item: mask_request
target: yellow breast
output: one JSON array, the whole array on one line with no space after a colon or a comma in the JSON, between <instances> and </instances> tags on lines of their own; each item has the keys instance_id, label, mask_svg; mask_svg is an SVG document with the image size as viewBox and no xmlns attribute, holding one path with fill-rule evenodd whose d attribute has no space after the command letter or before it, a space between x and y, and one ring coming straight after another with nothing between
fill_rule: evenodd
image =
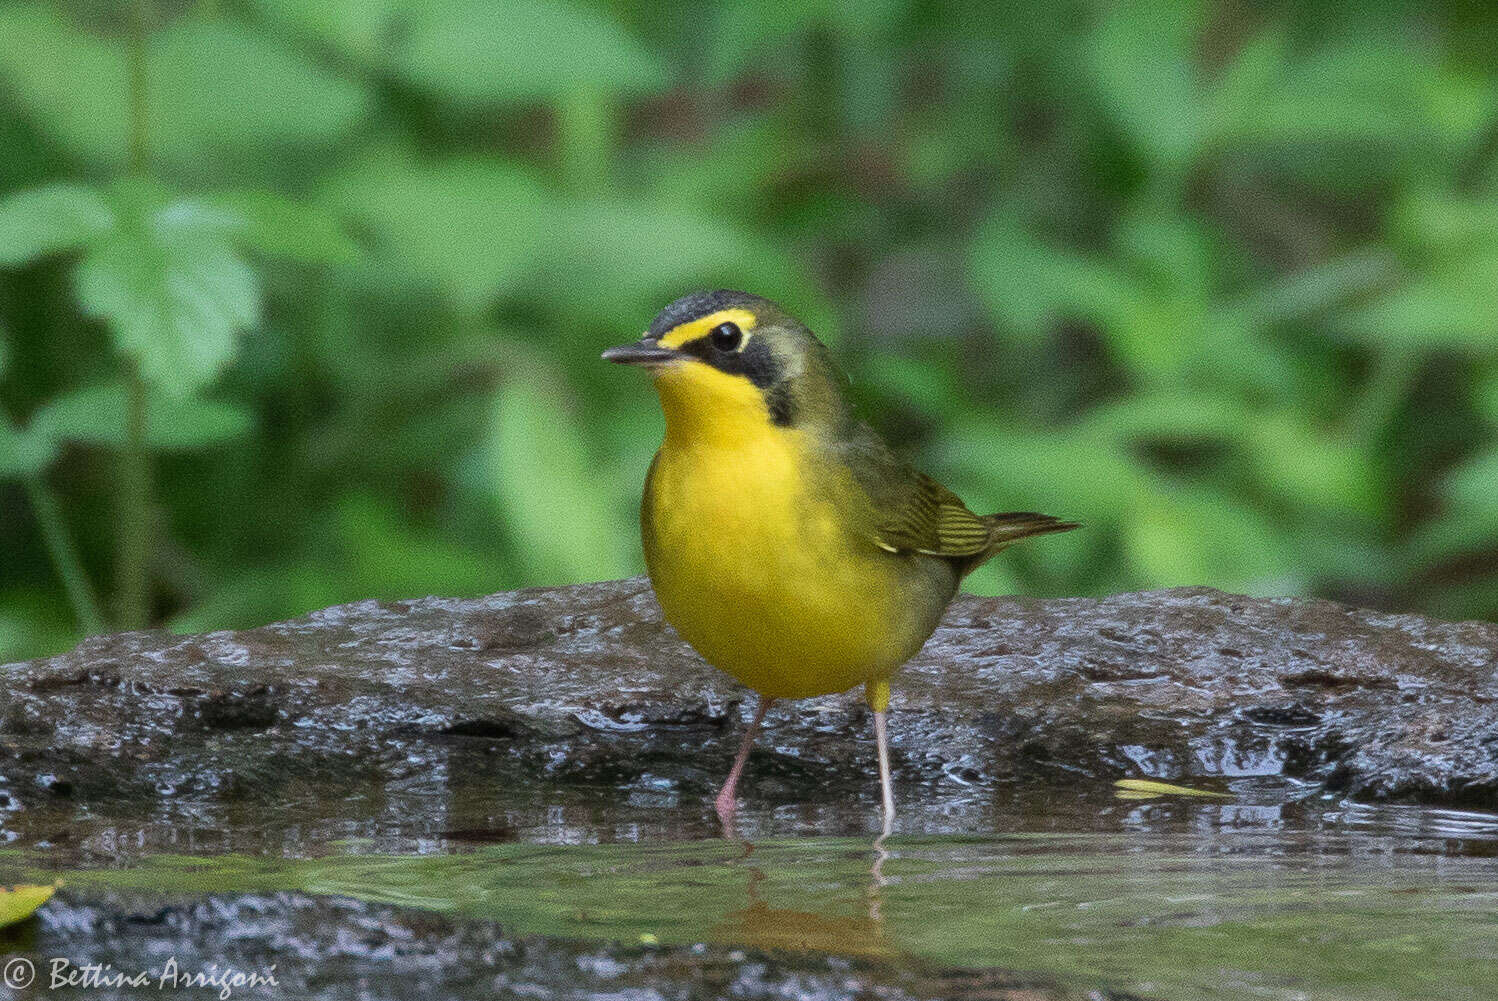
<instances>
[{"instance_id":1,"label":"yellow breast","mask_svg":"<svg viewBox=\"0 0 1498 1001\"><path fill-rule=\"evenodd\" d=\"M850 529L846 498L830 470L808 468L811 453L802 432L775 426L766 418L763 399L752 385L701 365L672 368L656 377L667 419L667 436L651 470L641 511L647 567L666 618L705 659L766 696L791 698L833 693L891 673L926 637L915 637L899 604L897 573L888 556Z\"/></svg>"}]
</instances>

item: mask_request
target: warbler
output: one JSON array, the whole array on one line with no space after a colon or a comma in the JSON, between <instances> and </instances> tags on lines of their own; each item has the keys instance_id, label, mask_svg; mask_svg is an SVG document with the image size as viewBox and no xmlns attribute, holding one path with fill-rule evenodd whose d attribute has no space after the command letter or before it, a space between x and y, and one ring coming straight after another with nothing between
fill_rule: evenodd
<instances>
[{"instance_id":1,"label":"warbler","mask_svg":"<svg viewBox=\"0 0 1498 1001\"><path fill-rule=\"evenodd\" d=\"M871 428L854 417L841 389L847 383L824 346L805 325L771 300L736 290L688 294L662 309L637 343L607 349L604 360L645 368L652 376L665 417L665 437L648 470L641 505L642 542L648 572L665 618L704 659L760 694L759 704L714 806L725 827L732 827L738 782L766 712L775 701L833 694L861 685L874 717L885 831L895 816L886 731L891 677L928 640L964 576L1006 547L1024 538L1076 528L1076 524L1033 512L974 515L954 493L899 459Z\"/></svg>"}]
</instances>

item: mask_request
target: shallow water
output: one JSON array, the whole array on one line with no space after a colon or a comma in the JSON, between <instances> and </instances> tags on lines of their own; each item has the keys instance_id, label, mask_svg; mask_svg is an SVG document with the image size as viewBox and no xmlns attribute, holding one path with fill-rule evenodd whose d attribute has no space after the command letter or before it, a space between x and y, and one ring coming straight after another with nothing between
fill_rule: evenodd
<instances>
[{"instance_id":1,"label":"shallow water","mask_svg":"<svg viewBox=\"0 0 1498 1001\"><path fill-rule=\"evenodd\" d=\"M325 854L331 846L357 846L359 851L402 855L455 852L482 845L514 842L563 845L697 841L719 838L723 831L710 806L710 794L647 778L624 787L492 786L479 774L449 777L444 795L403 796L388 785L328 787L309 783L294 797L250 799L237 808L167 800L81 805L62 799L41 808L0 814L0 847L41 850L60 865L119 866L151 855L242 855L288 857ZM1030 833L1151 835L1174 838L1192 850L1213 853L1251 850L1269 856L1313 851L1330 854L1498 856L1498 813L1398 804L1364 804L1318 794L1310 787L1277 777L1193 783L1202 790L1225 791L1228 798L1206 800L1169 796L1129 800L1104 783L1036 787L905 790L895 832L904 837ZM844 790L820 788L813 799L744 799L734 833L748 839L877 835L880 811L872 790Z\"/></svg>"},{"instance_id":2,"label":"shallow water","mask_svg":"<svg viewBox=\"0 0 1498 1001\"><path fill-rule=\"evenodd\" d=\"M256 894L259 916L289 894L353 900L439 914L464 922L497 922L507 936L618 944L627 951L606 960L623 968L655 950L729 948L729 962L753 965L755 955L837 956L879 970L1012 970L1018 994L941 983L950 996L1335 999L1498 999L1498 815L1421 807L1354 804L1321 797L1291 798L1283 781L1239 780L1231 800L1119 799L1109 790L1036 789L999 797L991 790L951 802L943 814L916 813L881 847L865 829L875 815L866 803L766 806L741 816L741 841L718 838L700 803L649 799L640 789L517 802L457 799L420 824L351 809L360 793L347 791L344 829L325 816L280 814L253 838L242 824L235 854L161 849L160 817L144 825L81 823L88 834L68 844L35 841L0 853L0 882L65 880L56 913L76 905L147 915L200 899L228 901ZM26 947L39 956L84 948L63 918L44 913ZM108 946L116 969L146 963L125 938ZM650 987L666 997L676 971ZM153 939L137 951L159 954L166 945ZM308 837L345 829L347 838Z\"/></svg>"}]
</instances>

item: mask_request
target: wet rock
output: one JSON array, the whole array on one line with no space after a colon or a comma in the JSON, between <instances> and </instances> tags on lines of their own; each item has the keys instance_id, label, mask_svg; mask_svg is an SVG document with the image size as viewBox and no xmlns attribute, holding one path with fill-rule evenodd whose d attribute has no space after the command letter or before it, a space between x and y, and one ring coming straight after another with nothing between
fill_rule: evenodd
<instances>
[{"instance_id":1,"label":"wet rock","mask_svg":"<svg viewBox=\"0 0 1498 1001\"><path fill-rule=\"evenodd\" d=\"M32 921L0 933L0 954L31 962L35 987L77 992L77 996L122 1000L164 990L196 996L277 997L307 999L415 999L492 997L689 999L719 997L753 999L811 998L835 1001L874 998L892 1001L938 997L964 1001L1053 1001L1134 996L1067 989L1042 976L995 969L943 970L918 963L798 949L766 951L706 943L667 947L630 943L611 944L511 934L499 923L345 899L288 893L217 896L162 903L162 897L115 893L84 897L65 890Z\"/></svg>"},{"instance_id":2,"label":"wet rock","mask_svg":"<svg viewBox=\"0 0 1498 1001\"><path fill-rule=\"evenodd\" d=\"M167 810L177 825L210 832L272 816L325 821L324 837L364 836L400 824L436 838L445 830L506 830L522 822L506 805L519 799L542 811L569 787L582 807L601 802L648 808L705 801L725 767L753 697L702 662L663 623L646 581L630 580L480 598L355 603L257 629L182 637L146 631L93 638L61 656L0 667L0 822L13 828L35 818L35 837L78 818ZM960 598L933 639L897 680L892 726L895 758L905 808L939 815L975 787L1079 787L1134 775L1186 783L1283 778L1286 797L1327 789L1359 799L1498 807L1498 626L1363 611L1323 601L1249 598L1196 588L1082 599ZM870 797L873 754L868 716L857 695L779 705L746 777L746 790L792 802L834 804Z\"/></svg>"},{"instance_id":3,"label":"wet rock","mask_svg":"<svg viewBox=\"0 0 1498 1001\"><path fill-rule=\"evenodd\" d=\"M228 692L215 694L200 700L196 708L197 715L203 726L209 729L226 730L239 729L262 730L274 724L279 712L276 697L271 686L261 685L246 692ZM190 694L195 690L187 689Z\"/></svg>"}]
</instances>

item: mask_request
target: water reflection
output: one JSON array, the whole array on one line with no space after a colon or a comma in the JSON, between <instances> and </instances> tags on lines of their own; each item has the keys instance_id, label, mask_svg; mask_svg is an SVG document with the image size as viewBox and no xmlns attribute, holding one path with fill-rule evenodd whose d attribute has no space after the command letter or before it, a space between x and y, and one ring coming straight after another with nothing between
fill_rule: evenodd
<instances>
[{"instance_id":1,"label":"water reflection","mask_svg":"<svg viewBox=\"0 0 1498 1001\"><path fill-rule=\"evenodd\" d=\"M311 784L286 787L291 794L274 802L209 802L187 797L140 803L78 803L60 798L24 808L0 809L0 845L55 852L59 859L115 865L154 853L216 854L228 852L291 857L330 849L388 853L464 852L483 845L513 841L565 845L694 841L714 837L720 829L705 798L658 781L637 783L622 795L611 789L491 785L455 772L442 795L410 795L375 784L330 789ZM895 831L903 837L1016 833L1182 835L1200 852L1251 851L1273 854L1398 852L1491 856L1498 852L1498 814L1408 805L1349 803L1284 779L1252 777L1226 783L1231 800L1207 801L1171 798L1119 801L1108 787L971 788L954 797L950 789L907 788ZM845 797L809 802L748 799L738 811L736 830L744 838L825 837L876 837L879 807L872 795L850 791Z\"/></svg>"},{"instance_id":2,"label":"water reflection","mask_svg":"<svg viewBox=\"0 0 1498 1001\"><path fill-rule=\"evenodd\" d=\"M1427 854L1411 848L1460 833L1491 842L1498 818L1452 810L1418 825L1406 810L1398 822L1375 824L1376 809L1329 803L1327 812L1351 811L1356 819L1339 822L1343 843L1308 832L1304 817L1283 814L1276 823L1301 825L1293 838L1282 830L1224 833L1219 813L1205 836L1190 827L1210 810L1238 810L1238 804L1162 804L1134 809L1186 809L1190 823L1174 832L1015 833L1003 836L810 838L642 844L492 844L424 855L342 854L310 859L145 857L123 868L59 869L51 852L0 856L0 881L40 882L60 874L74 898L128 893L132 908L155 912L161 899L291 891L440 911L467 920L497 921L512 934L690 947L701 942L752 950L829 954L914 968L1030 970L1078 988L1162 998L1237 998L1252 984L1255 994L1269 998L1478 997L1490 981L1498 933L1498 875L1489 859ZM1406 834L1390 834L1392 823L1414 824Z\"/></svg>"},{"instance_id":3,"label":"water reflection","mask_svg":"<svg viewBox=\"0 0 1498 1001\"><path fill-rule=\"evenodd\" d=\"M706 937L708 941L765 950L832 953L851 956L889 958L897 952L887 933L883 919L880 892L884 883L879 869L888 854L882 849L882 835L874 849L864 913L839 913L772 905L761 896L761 887L769 878L764 868L754 864L745 869L747 905L731 912L711 928Z\"/></svg>"}]
</instances>

